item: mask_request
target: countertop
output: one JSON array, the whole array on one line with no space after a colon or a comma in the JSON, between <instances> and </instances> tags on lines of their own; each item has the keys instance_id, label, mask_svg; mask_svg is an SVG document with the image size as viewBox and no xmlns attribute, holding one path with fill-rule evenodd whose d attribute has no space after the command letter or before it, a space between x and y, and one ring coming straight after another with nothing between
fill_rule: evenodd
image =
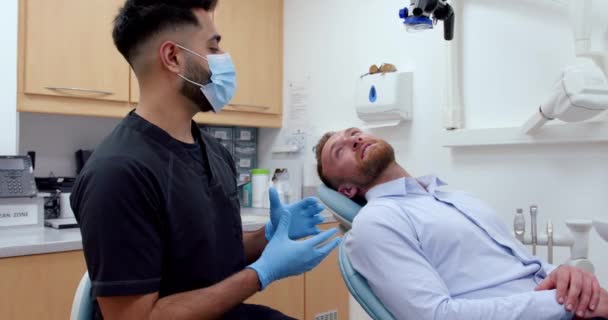
<instances>
[{"instance_id":1,"label":"countertop","mask_svg":"<svg viewBox=\"0 0 608 320\"><path fill-rule=\"evenodd\" d=\"M40 254L80 250L82 249L82 244L80 231L78 228L58 230L45 227L24 227L4 228L0 229L0 258L4 258ZM243 231L248 232L257 230L263 227L268 221L268 209L243 208L241 212L242 216ZM322 214L325 219L325 223L335 222L335 220L329 211L325 210Z\"/></svg>"}]
</instances>

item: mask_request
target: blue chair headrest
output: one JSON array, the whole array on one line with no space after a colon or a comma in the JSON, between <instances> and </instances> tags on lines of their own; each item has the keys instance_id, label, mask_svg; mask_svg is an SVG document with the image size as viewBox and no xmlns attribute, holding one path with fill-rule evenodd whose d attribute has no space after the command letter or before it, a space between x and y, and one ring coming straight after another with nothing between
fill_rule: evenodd
<instances>
[{"instance_id":1,"label":"blue chair headrest","mask_svg":"<svg viewBox=\"0 0 608 320\"><path fill-rule=\"evenodd\" d=\"M70 318L70 320L89 320L93 319L94 315L94 300L91 294L91 281L89 277L88 271L84 273L78 286L73 300Z\"/></svg>"},{"instance_id":2,"label":"blue chair headrest","mask_svg":"<svg viewBox=\"0 0 608 320\"><path fill-rule=\"evenodd\" d=\"M348 222L352 224L352 222L364 204L365 203L357 203L336 191L322 184L318 189L318 193L320 200L328 206L334 213L338 215L339 220Z\"/></svg>"}]
</instances>

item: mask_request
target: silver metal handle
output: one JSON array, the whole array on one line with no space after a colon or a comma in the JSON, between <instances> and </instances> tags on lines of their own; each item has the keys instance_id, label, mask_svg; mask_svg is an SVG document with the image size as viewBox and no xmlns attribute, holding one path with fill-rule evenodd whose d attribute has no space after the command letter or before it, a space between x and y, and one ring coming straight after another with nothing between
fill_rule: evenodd
<instances>
[{"instance_id":1,"label":"silver metal handle","mask_svg":"<svg viewBox=\"0 0 608 320\"><path fill-rule=\"evenodd\" d=\"M525 222L525 218L523 215L523 209L517 209L514 219L514 230L516 237L519 241L523 243L524 239L525 231L526 227Z\"/></svg>"},{"instance_id":2,"label":"silver metal handle","mask_svg":"<svg viewBox=\"0 0 608 320\"><path fill-rule=\"evenodd\" d=\"M553 262L553 248L554 244L553 241L553 225L551 220L548 220L547 225L547 237L548 257L548 263L552 264Z\"/></svg>"},{"instance_id":3,"label":"silver metal handle","mask_svg":"<svg viewBox=\"0 0 608 320\"><path fill-rule=\"evenodd\" d=\"M531 227L532 247L532 251L533 255L536 255L537 237L537 219L538 207L534 205L530 207L531 223Z\"/></svg>"},{"instance_id":4,"label":"silver metal handle","mask_svg":"<svg viewBox=\"0 0 608 320\"><path fill-rule=\"evenodd\" d=\"M228 104L228 106L231 106L235 108L254 108L256 109L267 110L271 108L268 106L249 105L241 104Z\"/></svg>"},{"instance_id":5,"label":"silver metal handle","mask_svg":"<svg viewBox=\"0 0 608 320\"><path fill-rule=\"evenodd\" d=\"M74 91L88 93L93 93L103 95L111 95L115 94L113 92L98 90L81 88L69 87L45 87L45 89L55 91Z\"/></svg>"}]
</instances>

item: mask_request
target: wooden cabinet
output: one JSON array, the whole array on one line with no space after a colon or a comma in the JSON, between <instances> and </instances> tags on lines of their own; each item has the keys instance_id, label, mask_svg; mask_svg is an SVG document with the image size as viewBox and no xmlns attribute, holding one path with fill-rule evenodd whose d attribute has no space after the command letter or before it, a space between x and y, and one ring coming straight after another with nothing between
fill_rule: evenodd
<instances>
[{"instance_id":1,"label":"wooden cabinet","mask_svg":"<svg viewBox=\"0 0 608 320\"><path fill-rule=\"evenodd\" d=\"M247 303L266 305L297 319L313 320L320 315L327 315L326 319L332 319L345 320L349 319L349 301L348 290L342 278L339 268L337 250L335 250L317 267L301 276L285 279L273 284L266 290L252 297ZM326 230L339 227L337 223L323 224L320 229ZM331 313L337 313L337 318L330 317Z\"/></svg>"},{"instance_id":2,"label":"wooden cabinet","mask_svg":"<svg viewBox=\"0 0 608 320\"><path fill-rule=\"evenodd\" d=\"M0 274L3 278L0 282L0 312L0 319L35 319L62 320L69 319L72 301L79 282L86 269L82 250L72 252L58 253L0 259ZM253 296L245 303L265 305L280 311L296 319L304 319L305 312L304 285L304 275L285 279L272 284L264 291Z\"/></svg>"},{"instance_id":3,"label":"wooden cabinet","mask_svg":"<svg viewBox=\"0 0 608 320\"><path fill-rule=\"evenodd\" d=\"M68 252L30 256L0 259L0 307L0 319L37 319L60 320L69 319L73 297L79 282L86 268L82 251Z\"/></svg>"},{"instance_id":4,"label":"wooden cabinet","mask_svg":"<svg viewBox=\"0 0 608 320\"><path fill-rule=\"evenodd\" d=\"M337 312L337 316L335 319L345 320L349 319L349 301L348 290L342 278L338 262L338 252L336 248L319 266L305 274L305 320L313 320L319 315ZM337 223L323 225L320 229L325 230L338 227ZM333 317L327 316L326 319L334 319Z\"/></svg>"},{"instance_id":5,"label":"wooden cabinet","mask_svg":"<svg viewBox=\"0 0 608 320\"><path fill-rule=\"evenodd\" d=\"M111 36L113 19L124 0L89 1L69 0L24 0L19 2L20 11L19 32L19 59L18 110L23 111L91 115L123 115L129 107L129 76L130 72L128 64L115 48Z\"/></svg>"},{"instance_id":6,"label":"wooden cabinet","mask_svg":"<svg viewBox=\"0 0 608 320\"><path fill-rule=\"evenodd\" d=\"M231 54L237 73L237 89L235 95L230 104L221 112L217 114L209 113L199 113L195 118L196 122L210 124L221 124L264 127L282 127L283 65L283 0L220 0L214 14L214 20L219 32L222 36L221 48Z\"/></svg>"},{"instance_id":7,"label":"wooden cabinet","mask_svg":"<svg viewBox=\"0 0 608 320\"><path fill-rule=\"evenodd\" d=\"M281 280L272 284L265 290L255 295L246 301L246 303L264 305L279 311L291 317L298 319L304 319L305 313L304 282L304 276L298 276Z\"/></svg>"},{"instance_id":8,"label":"wooden cabinet","mask_svg":"<svg viewBox=\"0 0 608 320\"><path fill-rule=\"evenodd\" d=\"M82 250L69 252L0 259L0 319L34 319L63 320L69 318L74 293L86 267ZM297 319L314 320L317 315L328 313L337 312L338 319L348 319L348 292L339 270L336 250L316 268L301 276L287 278L272 284L266 290L255 295L246 301L246 303L265 305ZM324 224L321 229L329 229L337 226L337 224Z\"/></svg>"},{"instance_id":9,"label":"wooden cabinet","mask_svg":"<svg viewBox=\"0 0 608 320\"><path fill-rule=\"evenodd\" d=\"M113 117L122 117L138 104L140 92L137 82L128 64L114 46L111 35L113 20L124 0L85 1L71 0L19 0L19 31L18 112L30 112ZM222 0L214 17L223 36L222 45L233 57L237 71L237 91L231 105L219 114L201 113L195 117L195 121L208 124L262 127L282 127L283 25L283 0Z\"/></svg>"},{"instance_id":10,"label":"wooden cabinet","mask_svg":"<svg viewBox=\"0 0 608 320\"><path fill-rule=\"evenodd\" d=\"M112 20L124 0L87 1L73 0L27 0L25 9L27 27L25 31L25 67L24 92L30 94L54 95L74 97L86 97L119 101L129 101L129 89L128 85L129 67L127 63L114 47L111 35Z\"/></svg>"},{"instance_id":11,"label":"wooden cabinet","mask_svg":"<svg viewBox=\"0 0 608 320\"><path fill-rule=\"evenodd\" d=\"M215 15L215 23L222 36L221 48L232 55L237 73L238 89L228 109L245 112L280 114L282 101L283 38L283 0L259 0L255 1L229 0L223 0L218 3Z\"/></svg>"}]
</instances>

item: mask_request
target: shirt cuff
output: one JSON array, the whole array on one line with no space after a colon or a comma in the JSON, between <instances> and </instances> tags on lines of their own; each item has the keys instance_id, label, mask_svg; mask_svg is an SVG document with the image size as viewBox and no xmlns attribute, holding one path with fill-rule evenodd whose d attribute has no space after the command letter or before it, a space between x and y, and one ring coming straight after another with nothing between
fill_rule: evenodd
<instances>
[{"instance_id":1,"label":"shirt cuff","mask_svg":"<svg viewBox=\"0 0 608 320\"><path fill-rule=\"evenodd\" d=\"M568 312L565 308L565 306L561 305L557 302L556 295L556 290L546 290L544 291L538 291L536 296L539 301L540 312L537 314L548 314L555 315L555 319L565 320L569 320L573 318L574 314L572 312Z\"/></svg>"},{"instance_id":2,"label":"shirt cuff","mask_svg":"<svg viewBox=\"0 0 608 320\"><path fill-rule=\"evenodd\" d=\"M160 277L155 279L137 280L113 281L102 282L93 280L91 290L93 298L99 297L122 296L147 294L151 293L158 292L160 288Z\"/></svg>"}]
</instances>

